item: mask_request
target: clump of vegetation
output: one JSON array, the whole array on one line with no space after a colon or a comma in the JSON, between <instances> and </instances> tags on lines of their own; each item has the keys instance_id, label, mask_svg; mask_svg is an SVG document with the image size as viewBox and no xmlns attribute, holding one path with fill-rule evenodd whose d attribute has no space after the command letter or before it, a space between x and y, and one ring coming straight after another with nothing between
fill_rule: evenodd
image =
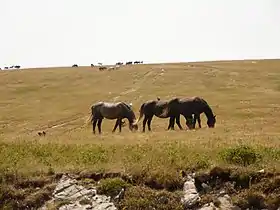
<instances>
[{"instance_id":1,"label":"clump of vegetation","mask_svg":"<svg viewBox=\"0 0 280 210\"><path fill-rule=\"evenodd\" d=\"M243 145L235 147L224 149L220 154L221 158L226 162L228 163L241 165L246 166L250 165L255 163L262 158L260 154L259 154L252 148L248 146Z\"/></svg>"},{"instance_id":2,"label":"clump of vegetation","mask_svg":"<svg viewBox=\"0 0 280 210\"><path fill-rule=\"evenodd\" d=\"M126 188L130 186L131 185L125 182L125 181L120 178L108 178L106 179L102 179L99 184L97 188L98 195L99 194L104 194L111 197L115 196L120 192L122 188Z\"/></svg>"},{"instance_id":3,"label":"clump of vegetation","mask_svg":"<svg viewBox=\"0 0 280 210\"><path fill-rule=\"evenodd\" d=\"M120 201L121 202L117 204L118 209L150 209L167 210L172 209L179 210L183 210L183 206L180 201L181 197L180 193L176 192L172 193L164 190L154 190L146 187L134 186L132 187L131 187L126 191L124 199Z\"/></svg>"},{"instance_id":4,"label":"clump of vegetation","mask_svg":"<svg viewBox=\"0 0 280 210\"><path fill-rule=\"evenodd\" d=\"M0 208L15 209L21 209L27 207L32 208L30 207L35 208L39 207L44 204L44 202L50 199L55 186L53 185L49 185L45 186L40 189L34 189L34 188L29 186L29 187L24 189L20 188L19 189L15 186L11 184L10 185L1 183L0 188Z\"/></svg>"}]
</instances>

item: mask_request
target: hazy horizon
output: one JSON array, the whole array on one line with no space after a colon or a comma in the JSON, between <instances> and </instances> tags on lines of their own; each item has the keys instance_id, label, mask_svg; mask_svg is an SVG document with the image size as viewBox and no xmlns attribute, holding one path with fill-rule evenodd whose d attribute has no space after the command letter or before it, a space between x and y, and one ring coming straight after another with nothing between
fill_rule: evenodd
<instances>
[{"instance_id":1,"label":"hazy horizon","mask_svg":"<svg viewBox=\"0 0 280 210\"><path fill-rule=\"evenodd\" d=\"M280 2L276 0L251 0L243 1L239 0L226 2L221 0L200 0L194 1L188 0L160 1L156 0L152 1L144 0L94 1L86 0L78 2L73 0L45 1L28 0L24 1L16 0L1 0L0 5L2 9L0 16L1 35L0 44L0 69L5 66L20 65L25 68L30 67L69 66L73 64L84 65L96 64L100 62L107 64L113 64L119 61L125 62L139 60L149 63L183 62L218 60L267 59L280 58L280 26Z\"/></svg>"}]
</instances>

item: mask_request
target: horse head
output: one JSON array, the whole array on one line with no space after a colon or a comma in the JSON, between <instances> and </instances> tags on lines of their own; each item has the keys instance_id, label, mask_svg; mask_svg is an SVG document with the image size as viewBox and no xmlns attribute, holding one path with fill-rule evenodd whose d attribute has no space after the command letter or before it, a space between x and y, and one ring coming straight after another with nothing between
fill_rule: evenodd
<instances>
[{"instance_id":1,"label":"horse head","mask_svg":"<svg viewBox=\"0 0 280 210\"><path fill-rule=\"evenodd\" d=\"M216 119L216 115L213 115L213 117L209 118L208 117L207 124L209 128L214 128L215 127Z\"/></svg>"},{"instance_id":2,"label":"horse head","mask_svg":"<svg viewBox=\"0 0 280 210\"><path fill-rule=\"evenodd\" d=\"M169 113L170 109L169 111L170 108L167 106L163 107L163 108L160 115L162 117L167 117Z\"/></svg>"},{"instance_id":3,"label":"horse head","mask_svg":"<svg viewBox=\"0 0 280 210\"><path fill-rule=\"evenodd\" d=\"M129 122L129 129L132 131L136 130L136 131L138 130L138 126L137 122L138 122L134 113L132 109L132 103L126 104L125 102L126 108L126 113L127 113L126 115Z\"/></svg>"},{"instance_id":4,"label":"horse head","mask_svg":"<svg viewBox=\"0 0 280 210\"><path fill-rule=\"evenodd\" d=\"M129 129L132 131L137 131L138 129L138 124L135 122L129 124Z\"/></svg>"}]
</instances>

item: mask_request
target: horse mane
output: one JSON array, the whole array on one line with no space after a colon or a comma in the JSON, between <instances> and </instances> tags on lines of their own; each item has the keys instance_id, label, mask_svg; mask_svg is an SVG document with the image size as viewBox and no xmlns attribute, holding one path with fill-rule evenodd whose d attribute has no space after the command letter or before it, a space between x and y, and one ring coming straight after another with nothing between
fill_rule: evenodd
<instances>
[{"instance_id":1,"label":"horse mane","mask_svg":"<svg viewBox=\"0 0 280 210\"><path fill-rule=\"evenodd\" d=\"M205 108L204 109L205 115L208 117L206 118L213 117L214 117L214 114L211 108L207 102L207 101L202 98L198 97L196 98L198 99L203 103Z\"/></svg>"},{"instance_id":2,"label":"horse mane","mask_svg":"<svg viewBox=\"0 0 280 210\"><path fill-rule=\"evenodd\" d=\"M134 111L133 113L132 107L128 104L124 102L121 103L127 108L129 114L130 113L132 117L133 115L136 120L136 117Z\"/></svg>"},{"instance_id":3,"label":"horse mane","mask_svg":"<svg viewBox=\"0 0 280 210\"><path fill-rule=\"evenodd\" d=\"M127 109L128 109L132 111L132 106L131 108L132 104L131 106L124 102L121 103L127 107Z\"/></svg>"},{"instance_id":4,"label":"horse mane","mask_svg":"<svg viewBox=\"0 0 280 210\"><path fill-rule=\"evenodd\" d=\"M176 103L178 103L180 100L180 98L176 97L174 98L172 98L169 102L169 104Z\"/></svg>"}]
</instances>

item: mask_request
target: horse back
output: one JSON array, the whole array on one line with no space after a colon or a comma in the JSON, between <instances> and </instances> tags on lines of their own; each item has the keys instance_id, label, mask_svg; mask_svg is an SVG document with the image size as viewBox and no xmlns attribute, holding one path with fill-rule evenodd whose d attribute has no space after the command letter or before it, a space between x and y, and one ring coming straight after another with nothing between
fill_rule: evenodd
<instances>
[{"instance_id":1,"label":"horse back","mask_svg":"<svg viewBox=\"0 0 280 210\"><path fill-rule=\"evenodd\" d=\"M206 106L208 107L208 105L206 101L202 98L197 96L193 96L195 97L183 98L179 99L180 108L182 111L194 113L202 113Z\"/></svg>"},{"instance_id":2,"label":"horse back","mask_svg":"<svg viewBox=\"0 0 280 210\"><path fill-rule=\"evenodd\" d=\"M112 103L106 102L100 107L100 112L103 117L109 119L114 119L118 118L122 116L122 110L123 112L122 104L120 102L116 103Z\"/></svg>"}]
</instances>

